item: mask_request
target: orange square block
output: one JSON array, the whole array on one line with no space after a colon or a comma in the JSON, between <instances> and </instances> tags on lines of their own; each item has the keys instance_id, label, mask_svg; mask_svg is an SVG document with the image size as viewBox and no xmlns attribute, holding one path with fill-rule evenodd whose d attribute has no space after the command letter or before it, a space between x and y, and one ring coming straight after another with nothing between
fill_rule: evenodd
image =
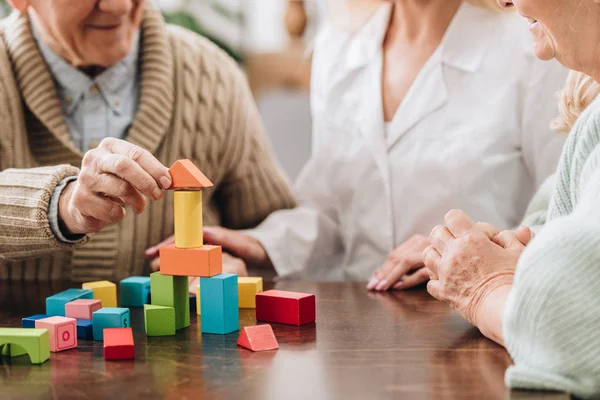
<instances>
[{"instance_id":1,"label":"orange square block","mask_svg":"<svg viewBox=\"0 0 600 400\"><path fill-rule=\"evenodd\" d=\"M219 246L205 245L201 247L184 249L185 248L176 248L174 244L160 248L160 271L162 275L181 276L206 277L211 277L222 273L222 248Z\"/></svg>"}]
</instances>

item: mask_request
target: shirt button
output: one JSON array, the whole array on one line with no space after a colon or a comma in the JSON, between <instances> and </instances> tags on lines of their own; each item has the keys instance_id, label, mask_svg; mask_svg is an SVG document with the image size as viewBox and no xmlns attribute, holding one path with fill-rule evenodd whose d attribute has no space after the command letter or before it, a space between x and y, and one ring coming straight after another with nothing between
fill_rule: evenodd
<instances>
[{"instance_id":1,"label":"shirt button","mask_svg":"<svg viewBox=\"0 0 600 400\"><path fill-rule=\"evenodd\" d=\"M67 104L71 104L73 100L71 96L66 96L65 95L64 100Z\"/></svg>"},{"instance_id":2,"label":"shirt button","mask_svg":"<svg viewBox=\"0 0 600 400\"><path fill-rule=\"evenodd\" d=\"M90 139L88 146L90 150L93 149L97 148L99 145L99 141L95 139L91 140Z\"/></svg>"},{"instance_id":3,"label":"shirt button","mask_svg":"<svg viewBox=\"0 0 600 400\"><path fill-rule=\"evenodd\" d=\"M99 88L95 85L90 88L90 92L93 94L98 94L99 92Z\"/></svg>"},{"instance_id":4,"label":"shirt button","mask_svg":"<svg viewBox=\"0 0 600 400\"><path fill-rule=\"evenodd\" d=\"M117 98L114 99L114 104L115 106L119 106L121 103L119 99Z\"/></svg>"}]
</instances>

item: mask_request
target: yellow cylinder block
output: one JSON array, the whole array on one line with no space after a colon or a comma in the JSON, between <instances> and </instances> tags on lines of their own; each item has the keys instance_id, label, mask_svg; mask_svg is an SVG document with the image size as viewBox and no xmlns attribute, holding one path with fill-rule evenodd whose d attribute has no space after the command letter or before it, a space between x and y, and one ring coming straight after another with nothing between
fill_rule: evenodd
<instances>
[{"instance_id":1,"label":"yellow cylinder block","mask_svg":"<svg viewBox=\"0 0 600 400\"><path fill-rule=\"evenodd\" d=\"M203 246L203 238L202 199L202 191L174 191L174 217L175 239L175 246L178 248L195 248Z\"/></svg>"}]
</instances>

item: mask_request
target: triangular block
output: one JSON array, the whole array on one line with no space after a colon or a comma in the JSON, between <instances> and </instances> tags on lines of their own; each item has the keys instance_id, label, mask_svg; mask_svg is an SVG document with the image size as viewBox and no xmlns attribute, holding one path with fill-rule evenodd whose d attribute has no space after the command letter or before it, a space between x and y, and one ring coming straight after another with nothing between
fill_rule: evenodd
<instances>
[{"instance_id":1,"label":"triangular block","mask_svg":"<svg viewBox=\"0 0 600 400\"><path fill-rule=\"evenodd\" d=\"M276 338L273 332L271 325L264 324L262 325L251 326L242 328L240 336L237 342L238 345L253 351L261 351L278 349L279 346Z\"/></svg>"},{"instance_id":2,"label":"triangular block","mask_svg":"<svg viewBox=\"0 0 600 400\"><path fill-rule=\"evenodd\" d=\"M169 172L172 178L172 186L168 189L201 189L214 186L213 184L191 161L186 159L187 160L179 160L174 163L169 170Z\"/></svg>"}]
</instances>

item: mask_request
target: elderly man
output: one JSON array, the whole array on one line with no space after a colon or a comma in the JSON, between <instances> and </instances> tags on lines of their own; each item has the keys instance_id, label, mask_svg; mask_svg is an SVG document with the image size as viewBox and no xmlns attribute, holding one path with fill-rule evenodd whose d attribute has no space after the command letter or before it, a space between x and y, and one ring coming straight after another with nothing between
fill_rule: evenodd
<instances>
[{"instance_id":1,"label":"elderly man","mask_svg":"<svg viewBox=\"0 0 600 400\"><path fill-rule=\"evenodd\" d=\"M198 165L216 185L205 193L205 223L236 228L253 227L274 210L295 206L290 187L273 160L244 77L232 60L203 38L182 28L165 25L159 12L146 0L7 0L16 12L0 23L0 279L118 279L148 271L144 251L173 234L172 196L163 192L171 183L167 167L177 159L188 158Z\"/></svg>"}]
</instances>

